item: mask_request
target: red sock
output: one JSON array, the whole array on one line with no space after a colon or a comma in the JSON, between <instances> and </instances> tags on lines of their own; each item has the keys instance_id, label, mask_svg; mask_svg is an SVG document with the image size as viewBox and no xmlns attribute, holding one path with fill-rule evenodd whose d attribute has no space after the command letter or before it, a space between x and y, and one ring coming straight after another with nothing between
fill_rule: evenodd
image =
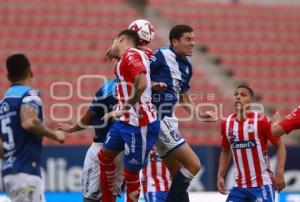
<instances>
[{"instance_id":1,"label":"red sock","mask_svg":"<svg viewBox=\"0 0 300 202\"><path fill-rule=\"evenodd\" d=\"M100 164L100 182L102 190L102 202L112 202L114 201L113 190L113 184L115 177L116 169L114 159L110 157L106 156L106 155L101 149L100 152L99 151L98 156Z\"/></svg>"},{"instance_id":2,"label":"red sock","mask_svg":"<svg viewBox=\"0 0 300 202\"><path fill-rule=\"evenodd\" d=\"M140 185L139 172L129 171L128 169L124 168L124 176L126 184L127 192L126 190L127 198L126 202L138 202L139 197L140 193Z\"/></svg>"}]
</instances>

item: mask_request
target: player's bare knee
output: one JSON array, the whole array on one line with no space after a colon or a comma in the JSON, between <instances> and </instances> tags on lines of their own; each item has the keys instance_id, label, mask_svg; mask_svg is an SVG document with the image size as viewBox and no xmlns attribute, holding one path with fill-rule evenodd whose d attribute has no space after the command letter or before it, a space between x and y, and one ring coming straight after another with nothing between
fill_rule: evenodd
<instances>
[{"instance_id":1,"label":"player's bare knee","mask_svg":"<svg viewBox=\"0 0 300 202\"><path fill-rule=\"evenodd\" d=\"M199 160L197 161L190 162L186 167L185 165L185 169L187 169L191 174L195 176L200 170L201 168L201 164Z\"/></svg>"}]
</instances>

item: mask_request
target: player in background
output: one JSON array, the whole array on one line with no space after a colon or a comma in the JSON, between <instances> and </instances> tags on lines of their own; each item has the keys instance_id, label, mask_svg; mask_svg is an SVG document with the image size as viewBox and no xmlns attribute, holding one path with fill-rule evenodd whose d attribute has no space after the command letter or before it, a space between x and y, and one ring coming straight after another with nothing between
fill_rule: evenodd
<instances>
[{"instance_id":1,"label":"player in background","mask_svg":"<svg viewBox=\"0 0 300 202\"><path fill-rule=\"evenodd\" d=\"M116 82L115 80L108 80L95 94L93 100L89 108L80 120L80 121L73 125L67 124L61 124L60 129L66 132L70 133L80 131L85 129L89 126L93 126L95 131L95 136L92 144L89 148L86 154L83 167L82 184L83 202L95 202L100 200L102 195L102 191L100 188L99 176L100 170L100 165L98 157L98 153L103 146L103 143L110 128L113 122L114 121L110 120L106 122L100 119L107 113L113 111L114 107L118 103L117 99ZM121 188L123 181L123 176L122 171L123 167L121 153L115 160L117 177L114 189L115 190L114 195L118 195L121 194Z\"/></svg>"},{"instance_id":2,"label":"player in background","mask_svg":"<svg viewBox=\"0 0 300 202\"><path fill-rule=\"evenodd\" d=\"M64 133L60 131L54 131L43 125L43 116L42 103L39 91L30 87L33 75L30 63L27 57L23 54L15 54L8 57L6 61L7 76L12 85L6 92L3 99L0 102L0 122L1 126L0 135L0 152L3 159L2 172L4 187L10 199L15 202L32 201L36 202L45 201L43 183L41 177L42 139L44 136L63 144L65 137Z\"/></svg>"},{"instance_id":3,"label":"player in background","mask_svg":"<svg viewBox=\"0 0 300 202\"><path fill-rule=\"evenodd\" d=\"M159 156L155 147L155 145L151 150L148 157L148 162L147 167L143 168L143 169L141 173L141 178L144 196L146 202L165 202L168 194L169 189L171 185L171 175L167 168L165 163Z\"/></svg>"},{"instance_id":4,"label":"player in background","mask_svg":"<svg viewBox=\"0 0 300 202\"><path fill-rule=\"evenodd\" d=\"M178 127L178 121L174 114L174 107L178 102L182 103L183 108L194 117L200 117L204 119L214 121L216 116L210 112L202 113L195 110L196 108L189 93L190 86L189 85L192 74L192 65L188 57L192 56L195 43L195 35L192 28L187 25L176 25L171 30L169 34L170 46L167 48L161 48L155 51L150 64L152 82L159 84L166 84L166 90L153 90L152 99L153 104L156 106L158 117L161 121L161 130L158 142L156 143L156 147L160 155L165 161L173 177L172 183L166 202L185 202L189 201L188 193L186 191L191 181L198 172L201 166L199 158L197 156L181 136Z\"/></svg>"},{"instance_id":5,"label":"player in background","mask_svg":"<svg viewBox=\"0 0 300 202\"><path fill-rule=\"evenodd\" d=\"M285 187L284 174L284 169L286 157L286 152L284 144L279 137L273 137L271 133L271 124L268 118L262 114L251 110L251 103L253 103L254 93L252 89L246 85L242 85L237 87L234 93L235 105L236 113L232 114L222 121L221 126L222 148L219 160L219 166L217 180L217 188L222 194L226 194L226 191L224 179L225 174L230 162L231 153L232 153L236 176L235 177L235 183L228 196L227 201L234 202L275 202L275 189L279 192ZM270 169L267 145L269 141L277 148L277 164L274 178L272 172Z\"/></svg>"},{"instance_id":6,"label":"player in background","mask_svg":"<svg viewBox=\"0 0 300 202\"><path fill-rule=\"evenodd\" d=\"M276 113L272 118L272 134L275 136L280 136L285 134L289 134L292 131L298 129L300 129L300 106L299 106L291 112L285 119L281 120L279 113Z\"/></svg>"},{"instance_id":7,"label":"player in background","mask_svg":"<svg viewBox=\"0 0 300 202\"><path fill-rule=\"evenodd\" d=\"M140 187L139 172L147 161L147 157L150 150L158 138L159 130L159 122L153 109L151 101L151 86L149 64L148 57L141 51L136 48L139 42L139 37L137 33L131 30L122 30L114 40L109 52L114 58L118 60L115 71L118 83L117 87L118 91L118 106L116 110L105 115L102 119L107 120L111 118L116 120L110 129L103 148L99 151L100 167L100 179L103 192L103 202L111 202L115 200L112 194L112 190L115 179L115 166L114 159L120 152L124 150L124 177L126 186L127 202L137 202L140 194Z\"/></svg>"}]
</instances>

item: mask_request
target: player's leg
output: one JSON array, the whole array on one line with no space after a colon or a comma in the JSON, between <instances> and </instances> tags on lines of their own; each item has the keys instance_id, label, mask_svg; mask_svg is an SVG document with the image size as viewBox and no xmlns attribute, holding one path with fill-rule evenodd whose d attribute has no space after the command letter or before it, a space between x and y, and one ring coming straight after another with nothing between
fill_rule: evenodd
<instances>
[{"instance_id":1,"label":"player's leg","mask_svg":"<svg viewBox=\"0 0 300 202\"><path fill-rule=\"evenodd\" d=\"M103 148L99 151L98 156L100 164L100 182L102 190L102 198L103 202L111 202L115 201L114 191L116 179L116 174L117 170L115 160L116 156L123 150L124 150L124 143L122 139L120 131L122 126L121 122L120 121L116 121L112 126L110 129L104 144Z\"/></svg>"},{"instance_id":2,"label":"player's leg","mask_svg":"<svg viewBox=\"0 0 300 202\"><path fill-rule=\"evenodd\" d=\"M165 117L163 121L161 121L161 130L160 134L159 139L156 144L159 153L164 159L170 172L173 177L172 183L167 201L174 202L178 201L183 202L189 201L187 192L186 191L190 183L190 182L200 169L201 164L199 159L190 147L180 135L178 128L178 123L176 118L170 117Z\"/></svg>"},{"instance_id":3,"label":"player's leg","mask_svg":"<svg viewBox=\"0 0 300 202\"><path fill-rule=\"evenodd\" d=\"M156 141L158 137L160 125L159 127L159 121L156 121L146 126L138 127L127 125L122 132L122 136L125 143L124 160L124 175L127 191L127 202L135 202L138 200L140 192L140 185L139 172L142 167L146 164L149 152Z\"/></svg>"},{"instance_id":4,"label":"player's leg","mask_svg":"<svg viewBox=\"0 0 300 202\"><path fill-rule=\"evenodd\" d=\"M246 189L244 188L233 187L230 191L227 198L226 202L250 202L250 198L249 197Z\"/></svg>"},{"instance_id":5,"label":"player's leg","mask_svg":"<svg viewBox=\"0 0 300 202\"><path fill-rule=\"evenodd\" d=\"M273 186L274 185L266 185L262 186L249 189L249 193L251 194L251 202L275 202L275 190Z\"/></svg>"},{"instance_id":6,"label":"player's leg","mask_svg":"<svg viewBox=\"0 0 300 202\"><path fill-rule=\"evenodd\" d=\"M83 200L84 202L88 202L99 201L102 193L101 193L100 189L99 178L100 168L99 164L98 153L102 147L102 143L92 143L86 154L83 167L82 182L82 188Z\"/></svg>"},{"instance_id":7,"label":"player's leg","mask_svg":"<svg viewBox=\"0 0 300 202\"><path fill-rule=\"evenodd\" d=\"M31 201L35 201L44 202L45 200L44 195L44 191L42 179L40 177L23 173L18 173L20 174L9 175L5 176L3 180L4 180L4 186L7 193L10 199L15 202Z\"/></svg>"}]
</instances>

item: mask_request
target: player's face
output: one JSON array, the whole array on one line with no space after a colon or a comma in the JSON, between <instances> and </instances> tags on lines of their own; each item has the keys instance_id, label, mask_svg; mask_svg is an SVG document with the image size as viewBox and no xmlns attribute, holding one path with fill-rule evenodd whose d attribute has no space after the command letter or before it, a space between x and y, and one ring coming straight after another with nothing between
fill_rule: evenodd
<instances>
[{"instance_id":1,"label":"player's face","mask_svg":"<svg viewBox=\"0 0 300 202\"><path fill-rule=\"evenodd\" d=\"M119 58L119 51L120 53L119 49L120 43L120 38L122 37L116 37L113 42L109 50L110 50L110 55L115 58Z\"/></svg>"},{"instance_id":2,"label":"player's face","mask_svg":"<svg viewBox=\"0 0 300 202\"><path fill-rule=\"evenodd\" d=\"M173 40L173 47L174 49L179 55L184 56L192 56L193 54L193 49L195 45L195 36L194 32L185 32L179 40Z\"/></svg>"},{"instance_id":3,"label":"player's face","mask_svg":"<svg viewBox=\"0 0 300 202\"><path fill-rule=\"evenodd\" d=\"M237 88L234 93L234 101L235 99L234 105L237 111L239 109L244 109L244 107L249 108L251 103L252 103L252 97L248 89L244 88Z\"/></svg>"}]
</instances>

